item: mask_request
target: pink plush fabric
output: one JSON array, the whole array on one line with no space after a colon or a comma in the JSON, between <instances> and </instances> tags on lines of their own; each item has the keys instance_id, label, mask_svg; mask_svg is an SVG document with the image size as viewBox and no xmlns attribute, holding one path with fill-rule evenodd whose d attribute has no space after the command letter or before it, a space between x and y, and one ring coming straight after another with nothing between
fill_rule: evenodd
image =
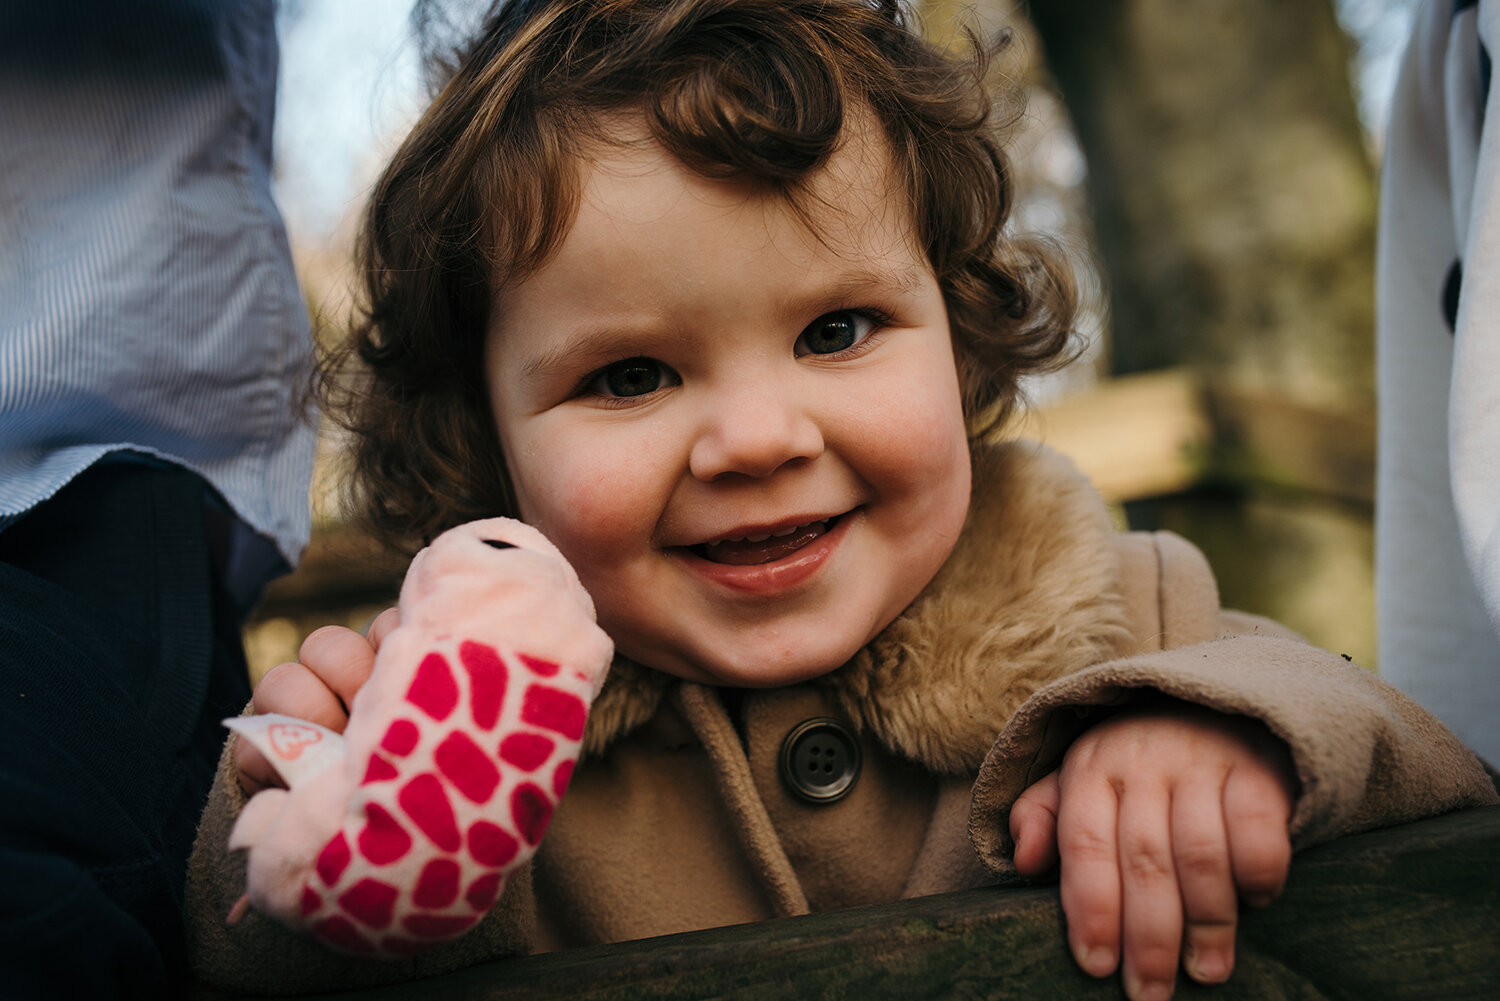
<instances>
[{"instance_id":1,"label":"pink plush fabric","mask_svg":"<svg viewBox=\"0 0 1500 1001\"><path fill-rule=\"evenodd\" d=\"M468 931L497 900L508 876L532 856L572 773L589 708L612 658L612 644L595 623L592 602L561 555L534 529L506 518L469 523L445 533L414 559L401 590L399 626L382 642L372 675L351 705L349 723L343 736L304 721L270 714L225 721L270 758L290 788L261 791L246 805L230 836L230 848L247 850L247 896L251 905L346 952L406 956Z\"/></svg>"}]
</instances>

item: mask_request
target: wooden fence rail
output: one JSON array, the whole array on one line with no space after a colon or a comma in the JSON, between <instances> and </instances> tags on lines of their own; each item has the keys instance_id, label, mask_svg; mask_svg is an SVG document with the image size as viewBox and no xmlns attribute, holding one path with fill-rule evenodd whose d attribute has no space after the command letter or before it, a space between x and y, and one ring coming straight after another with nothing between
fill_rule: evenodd
<instances>
[{"instance_id":1,"label":"wooden fence rail","mask_svg":"<svg viewBox=\"0 0 1500 1001\"><path fill-rule=\"evenodd\" d=\"M424 981L351 994L325 995L321 1001L461 1001L626 1001L681 1001L718 998L812 1001L819 999L1123 999L1118 976L1095 981L1079 971L1067 951L1056 887L979 890L505 961ZM1490 807L1340 839L1296 856L1284 895L1268 908L1243 914L1235 973L1227 984L1206 989L1179 977L1177 998L1222 1001L1378 1001L1500 999L1500 807Z\"/></svg>"}]
</instances>

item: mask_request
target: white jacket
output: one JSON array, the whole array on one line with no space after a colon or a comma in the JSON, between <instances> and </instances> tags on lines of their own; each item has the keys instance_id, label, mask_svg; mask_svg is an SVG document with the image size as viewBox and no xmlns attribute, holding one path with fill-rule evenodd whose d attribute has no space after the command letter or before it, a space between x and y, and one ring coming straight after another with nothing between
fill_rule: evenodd
<instances>
[{"instance_id":1,"label":"white jacket","mask_svg":"<svg viewBox=\"0 0 1500 1001\"><path fill-rule=\"evenodd\" d=\"M1419 12L1393 101L1382 187L1377 286L1380 423L1377 505L1377 588L1382 676L1420 700L1484 757L1500 762L1500 518L1500 128L1485 129L1485 122L1500 122L1500 88L1489 87L1489 54L1500 52L1500 0L1431 0Z\"/></svg>"}]
</instances>

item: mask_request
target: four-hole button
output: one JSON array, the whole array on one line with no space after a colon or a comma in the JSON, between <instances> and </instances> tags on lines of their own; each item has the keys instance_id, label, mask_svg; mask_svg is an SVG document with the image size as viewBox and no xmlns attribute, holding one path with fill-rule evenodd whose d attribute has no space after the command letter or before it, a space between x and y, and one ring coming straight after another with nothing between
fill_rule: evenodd
<instances>
[{"instance_id":1,"label":"four-hole button","mask_svg":"<svg viewBox=\"0 0 1500 1001\"><path fill-rule=\"evenodd\" d=\"M859 743L843 724L829 717L816 717L800 723L788 733L782 744L780 754L780 769L782 778L792 793L809 802L824 804L834 802L846 796L854 786L860 770L861 754Z\"/></svg>"}]
</instances>

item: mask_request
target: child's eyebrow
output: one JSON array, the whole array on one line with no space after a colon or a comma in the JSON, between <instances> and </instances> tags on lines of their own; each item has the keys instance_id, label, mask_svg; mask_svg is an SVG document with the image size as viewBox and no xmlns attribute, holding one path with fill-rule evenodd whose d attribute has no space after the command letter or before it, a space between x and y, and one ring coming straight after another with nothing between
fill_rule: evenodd
<instances>
[{"instance_id":1,"label":"child's eyebrow","mask_svg":"<svg viewBox=\"0 0 1500 1001\"><path fill-rule=\"evenodd\" d=\"M526 380L546 379L559 372L570 370L576 367L580 358L597 359L623 358L642 353L628 346L640 343L643 338L638 331L624 331L606 328L580 331L567 336L561 344L525 360L520 366L521 376Z\"/></svg>"},{"instance_id":2,"label":"child's eyebrow","mask_svg":"<svg viewBox=\"0 0 1500 1001\"><path fill-rule=\"evenodd\" d=\"M825 299L832 305L837 305L852 297L869 294L908 296L920 290L930 273L919 267L902 264L887 269L869 268L853 271L828 284L820 293L819 298Z\"/></svg>"}]
</instances>

